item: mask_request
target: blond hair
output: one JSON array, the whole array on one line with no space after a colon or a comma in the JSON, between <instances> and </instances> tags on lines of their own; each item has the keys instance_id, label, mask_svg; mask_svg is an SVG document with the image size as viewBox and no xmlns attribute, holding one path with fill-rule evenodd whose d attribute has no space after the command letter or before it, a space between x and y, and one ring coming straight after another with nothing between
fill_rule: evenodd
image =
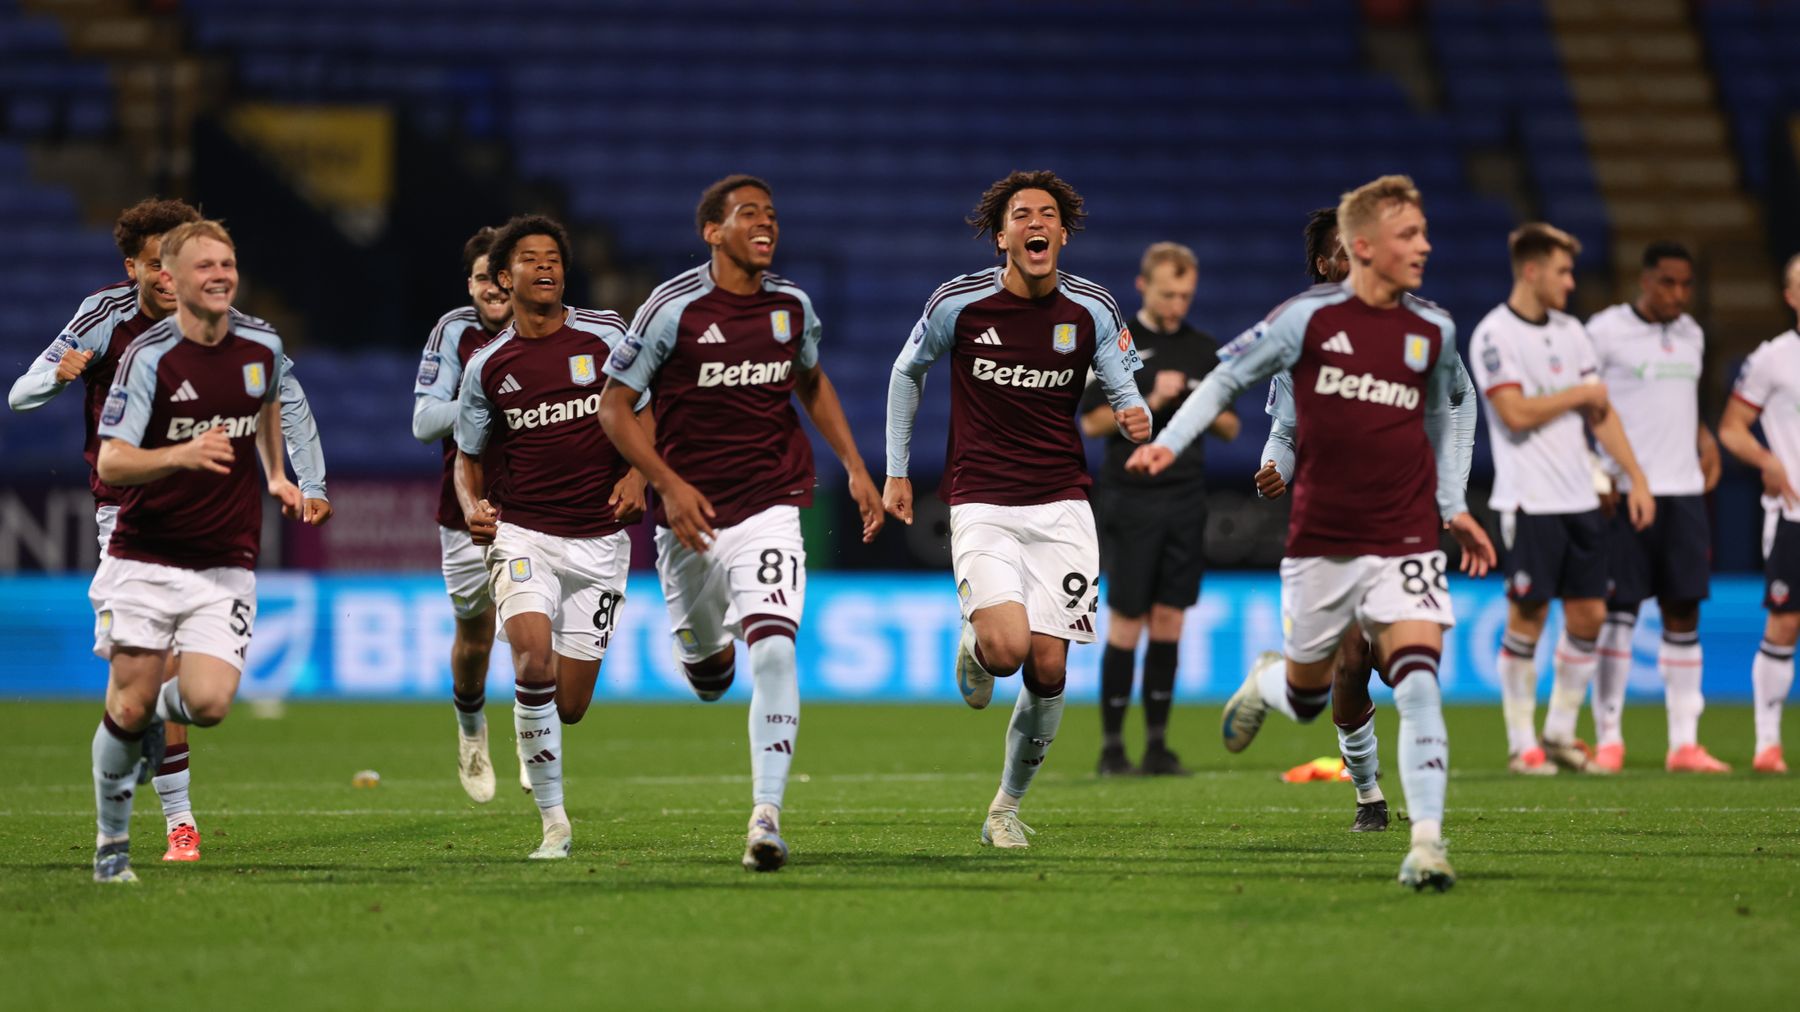
<instances>
[{"instance_id":1,"label":"blond hair","mask_svg":"<svg viewBox=\"0 0 1800 1012\"><path fill-rule=\"evenodd\" d=\"M160 256L164 264L173 264L184 245L196 239L207 238L216 240L235 250L235 244L222 223L212 219L203 219L179 225L164 233L161 241Z\"/></svg>"},{"instance_id":2,"label":"blond hair","mask_svg":"<svg viewBox=\"0 0 1800 1012\"><path fill-rule=\"evenodd\" d=\"M1342 244L1348 249L1352 238L1377 220L1389 205L1410 205L1422 208L1422 196L1410 177L1403 175L1385 175L1341 195L1337 211L1337 220Z\"/></svg>"},{"instance_id":3,"label":"blond hair","mask_svg":"<svg viewBox=\"0 0 1800 1012\"><path fill-rule=\"evenodd\" d=\"M1515 274L1527 263L1545 258L1558 249L1569 254L1572 259L1580 254L1581 243L1572 235L1545 222L1530 222L1513 231L1508 238L1508 247Z\"/></svg>"},{"instance_id":4,"label":"blond hair","mask_svg":"<svg viewBox=\"0 0 1800 1012\"><path fill-rule=\"evenodd\" d=\"M1140 277L1147 279L1151 277L1156 267L1166 263L1175 265L1174 274L1176 278L1183 278L1191 271L1197 271L1197 257L1189 247L1178 243L1165 241L1152 244L1145 252L1140 263Z\"/></svg>"}]
</instances>

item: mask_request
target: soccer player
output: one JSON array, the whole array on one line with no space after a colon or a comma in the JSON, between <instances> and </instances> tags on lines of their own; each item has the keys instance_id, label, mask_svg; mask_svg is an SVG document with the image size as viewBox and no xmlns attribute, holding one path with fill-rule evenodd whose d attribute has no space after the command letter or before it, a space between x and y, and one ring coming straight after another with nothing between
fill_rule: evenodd
<instances>
[{"instance_id":1,"label":"soccer player","mask_svg":"<svg viewBox=\"0 0 1800 1012\"><path fill-rule=\"evenodd\" d=\"M1142 366L1122 314L1104 288L1057 268L1061 249L1084 221L1083 200L1073 187L1050 171L1016 171L990 185L967 220L979 236L990 235L1002 263L957 278L936 289L894 366L888 395L886 510L905 524L913 521L913 491L908 474L913 423L929 366L947 353L952 361L951 411L944 496L951 508L953 570L964 619L955 665L960 692L973 709L989 705L995 679L1022 670L1023 682L1008 729L1001 782L980 829L981 843L1002 848L1027 848L1030 829L1019 819L1019 806L1060 728L1068 644L1094 642L1099 557L1084 454L1074 419L1090 364L1108 398L1118 430L1135 443L1148 439L1152 418L1132 374Z\"/></svg>"},{"instance_id":2,"label":"soccer player","mask_svg":"<svg viewBox=\"0 0 1800 1012\"><path fill-rule=\"evenodd\" d=\"M94 468L99 448L98 427L103 401L112 384L120 356L134 339L175 310L175 293L161 282L161 235L176 226L201 219L200 213L185 202L150 198L127 208L114 223L114 239L123 257L127 278L86 297L53 343L10 388L9 405L22 413L45 405L78 377L85 384L85 455L94 502L99 554L104 558L114 528L121 491L102 482ZM189 750L185 726L168 726L163 757L155 770L146 765L139 772L140 782L149 777L162 804L169 835L166 861L196 861L200 855L200 833L190 797ZM310 409L289 362L284 362L280 386L283 431L303 495L302 518L313 526L324 523L332 513L326 494L324 463ZM172 659L165 676L173 678L176 669Z\"/></svg>"},{"instance_id":3,"label":"soccer player","mask_svg":"<svg viewBox=\"0 0 1800 1012\"><path fill-rule=\"evenodd\" d=\"M608 434L656 489L657 565L678 657L698 698L709 702L722 696L734 679L737 638L746 642L753 688L748 719L753 801L742 862L746 870L776 871L786 863L789 849L780 832L780 816L800 721L795 640L804 605L806 570L798 509L811 504L814 477L811 447L791 404L796 398L843 465L867 544L883 525L879 498L854 442L835 389L819 361L820 321L806 292L769 270L780 234L770 185L755 177L737 174L720 179L702 191L694 223L711 254L706 262L661 284L635 314L629 339L607 362L601 418ZM643 393L653 392L659 417L654 440L629 424L628 406Z\"/></svg>"},{"instance_id":4,"label":"soccer player","mask_svg":"<svg viewBox=\"0 0 1800 1012\"><path fill-rule=\"evenodd\" d=\"M1462 544L1465 569L1478 576L1493 562L1493 548L1463 502L1475 417L1451 396L1463 380L1451 319L1436 306L1408 294L1420 285L1430 249L1420 193L1405 176L1384 176L1344 195L1337 219L1353 261L1346 285L1313 288L1286 303L1227 347L1222 366L1210 373L1156 441L1139 449L1127 466L1153 474L1163 470L1246 386L1290 369L1295 399L1296 492L1282 574L1288 707L1304 722L1323 710L1341 636L1355 622L1372 634L1401 719L1400 774L1411 814L1412 844L1398 874L1402 885L1446 889L1455 882L1441 833L1449 757L1436 674L1444 630L1454 624L1444 553L1434 547L1444 527ZM1254 670L1228 705L1235 732L1252 736L1270 709Z\"/></svg>"},{"instance_id":5,"label":"soccer player","mask_svg":"<svg viewBox=\"0 0 1800 1012\"><path fill-rule=\"evenodd\" d=\"M585 714L624 599L632 545L626 527L643 514L644 484L597 425L602 362L625 337L625 321L615 312L569 308L562 303L570 248L563 225L544 216L516 216L497 232L488 249L489 270L510 299L513 323L467 361L459 399L454 487L474 545L485 546L495 607L512 651L516 686L514 726L542 823L542 843L528 855L537 861L567 858L573 830L564 805L562 725L578 723Z\"/></svg>"},{"instance_id":6,"label":"soccer player","mask_svg":"<svg viewBox=\"0 0 1800 1012\"><path fill-rule=\"evenodd\" d=\"M1719 425L1718 439L1733 455L1761 472L1764 494L1765 607L1768 612L1763 641L1752 666L1755 733L1754 771L1766 773L1787 773L1780 734L1783 705L1793 682L1796 641L1800 634L1800 542L1800 434L1800 332L1791 330L1762 344L1746 361ZM1784 269L1784 299L1800 314L1800 255L1790 258ZM1749 427L1760 419L1768 442L1766 449L1756 440Z\"/></svg>"},{"instance_id":7,"label":"soccer player","mask_svg":"<svg viewBox=\"0 0 1800 1012\"><path fill-rule=\"evenodd\" d=\"M1372 645L1362 629L1352 626L1341 639L1333 672L1331 706L1341 756L1356 791L1356 808L1350 829L1354 832L1385 832L1390 822L1385 796L1379 785L1380 769L1374 704L1368 688L1372 673ZM1284 371L1271 380L1265 411L1271 416L1271 429L1262 454L1265 463L1253 478L1259 497L1273 501L1285 494L1294 470L1294 425L1291 375ZM1313 210L1303 231L1306 250L1306 273L1311 284L1340 284L1349 274L1349 255L1339 238L1336 206ZM1259 677L1284 678L1281 654L1269 653L1259 660ZM1227 750L1241 751L1250 741L1233 735L1229 718L1223 724ZM1266 697L1272 707L1282 708L1286 701L1285 689L1272 681Z\"/></svg>"},{"instance_id":8,"label":"soccer player","mask_svg":"<svg viewBox=\"0 0 1800 1012\"><path fill-rule=\"evenodd\" d=\"M1170 471L1153 479L1127 473L1123 464L1136 445L1121 434L1101 383L1090 381L1081 401L1081 429L1087 437L1109 437L1094 497L1102 549L1101 563L1108 582L1109 630L1101 667L1101 709L1103 745L1097 769L1101 776L1135 772L1123 746L1122 729L1131 694L1137 646L1147 630L1143 680L1146 744L1139 772L1148 775L1188 775L1175 753L1166 746L1166 731L1173 697L1180 639L1186 610L1197 602L1205 565L1204 544L1206 527L1204 461L1199 442L1184 453ZM1191 249L1170 241L1152 245L1142 257L1136 285L1142 301L1132 335L1141 361L1157 360L1136 377L1156 427L1170 418L1191 389L1217 364L1217 341L1185 321L1198 281L1197 261ZM1210 433L1228 442L1237 435L1240 421L1228 410L1213 423Z\"/></svg>"},{"instance_id":9,"label":"soccer player","mask_svg":"<svg viewBox=\"0 0 1800 1012\"><path fill-rule=\"evenodd\" d=\"M1716 441L1699 417L1698 388L1706 338L1688 311L1694 288L1693 258L1681 244L1659 240L1645 248L1638 300L1604 309L1587 322L1604 382L1657 503L1652 525L1636 531L1622 511L1616 511L1608 533L1608 573L1612 583L1600 645L1601 663L1596 682L1597 768L1615 772L1623 767L1622 709L1631 663L1631 639L1641 602L1653 595L1659 602L1664 627L1657 663L1665 688L1668 734L1667 771L1722 773L1730 770L1697 742L1703 705L1702 652L1698 630L1700 602L1709 595L1711 536L1704 496L1717 482L1721 469ZM1603 463L1621 493L1631 489L1631 477L1617 460L1602 453Z\"/></svg>"},{"instance_id":10,"label":"soccer player","mask_svg":"<svg viewBox=\"0 0 1800 1012\"><path fill-rule=\"evenodd\" d=\"M261 457L267 488L292 516L302 507L301 491L285 479L281 454L281 420L277 394L285 362L279 336L259 320L230 313L238 279L231 237L218 222L202 220L178 226L161 237L159 286L175 295L176 312L143 333L122 354L98 424L97 477L119 493L114 533L89 591L96 616L95 653L111 663L104 716L91 745L99 823L93 874L97 882L135 882L129 859L129 823L137 761L158 762L163 722L212 726L224 718L236 691L256 612L254 572L260 544L262 509L252 449ZM176 677L163 681L171 650L180 653Z\"/></svg>"},{"instance_id":11,"label":"soccer player","mask_svg":"<svg viewBox=\"0 0 1800 1012\"><path fill-rule=\"evenodd\" d=\"M1471 345L1477 381L1485 401L1496 474L1489 505L1499 513L1508 577L1509 610L1499 657L1510 771L1527 775L1588 768L1588 751L1576 738L1576 721L1598 663L1596 643L1605 614L1606 572L1604 521L1595 489L1584 423L1632 481L1628 507L1630 523L1640 530L1651 522L1657 508L1599 375L1594 351L1579 321L1563 312L1575 283L1573 265L1581 244L1571 235L1545 223L1529 223L1508 237L1515 284L1507 301L1490 312L1475 329ZM1552 598L1563 601L1564 630L1557 645L1554 683L1541 741L1535 731L1536 651Z\"/></svg>"},{"instance_id":12,"label":"soccer player","mask_svg":"<svg viewBox=\"0 0 1800 1012\"><path fill-rule=\"evenodd\" d=\"M492 800L495 790L495 777L489 754L484 690L495 629L492 599L483 551L473 543L454 486L456 448L453 436L464 369L470 358L506 326L512 315L511 299L497 284L489 268L488 249L496 230L482 227L463 246L463 267L470 302L441 316L427 341L414 387L413 435L422 442L443 441L444 465L437 519L440 531L441 567L456 619L451 658L453 701L458 720L458 777L466 793L479 804ZM521 761L521 785L529 791L529 778Z\"/></svg>"}]
</instances>

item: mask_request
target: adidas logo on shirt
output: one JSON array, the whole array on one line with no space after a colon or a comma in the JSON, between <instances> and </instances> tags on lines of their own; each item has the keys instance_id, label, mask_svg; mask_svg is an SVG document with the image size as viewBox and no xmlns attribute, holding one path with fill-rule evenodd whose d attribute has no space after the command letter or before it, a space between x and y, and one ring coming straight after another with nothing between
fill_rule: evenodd
<instances>
[{"instance_id":1,"label":"adidas logo on shirt","mask_svg":"<svg viewBox=\"0 0 1800 1012\"><path fill-rule=\"evenodd\" d=\"M1354 354L1354 350L1346 332L1340 331L1323 343L1321 350L1341 354Z\"/></svg>"},{"instance_id":2,"label":"adidas logo on shirt","mask_svg":"<svg viewBox=\"0 0 1800 1012\"><path fill-rule=\"evenodd\" d=\"M1002 342L994 327L989 327L974 339L975 343L985 345L1000 346Z\"/></svg>"},{"instance_id":3,"label":"adidas logo on shirt","mask_svg":"<svg viewBox=\"0 0 1800 1012\"><path fill-rule=\"evenodd\" d=\"M198 399L198 395L189 381L184 379L177 390L170 398L171 402L184 402Z\"/></svg>"},{"instance_id":4,"label":"adidas logo on shirt","mask_svg":"<svg viewBox=\"0 0 1800 1012\"><path fill-rule=\"evenodd\" d=\"M718 325L715 323L708 326L698 339L698 344L714 344L725 343L725 338Z\"/></svg>"},{"instance_id":5,"label":"adidas logo on shirt","mask_svg":"<svg viewBox=\"0 0 1800 1012\"><path fill-rule=\"evenodd\" d=\"M507 374L504 379L499 388L499 393L504 394L509 394L518 392L522 390L522 386L513 375Z\"/></svg>"}]
</instances>

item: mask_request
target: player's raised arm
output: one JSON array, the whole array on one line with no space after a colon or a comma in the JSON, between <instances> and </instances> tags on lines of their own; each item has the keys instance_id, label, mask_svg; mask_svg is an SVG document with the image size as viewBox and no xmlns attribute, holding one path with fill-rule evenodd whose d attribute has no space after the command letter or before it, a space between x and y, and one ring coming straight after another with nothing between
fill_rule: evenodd
<instances>
[{"instance_id":1,"label":"player's raised arm","mask_svg":"<svg viewBox=\"0 0 1800 1012\"><path fill-rule=\"evenodd\" d=\"M1290 368L1300 356L1308 313L1289 306L1235 339L1221 352L1221 364L1209 373L1176 413L1161 434L1151 443L1138 449L1127 463L1127 469L1139 473L1155 474L1167 468L1181 452L1202 435L1243 390Z\"/></svg>"},{"instance_id":2,"label":"player's raised arm","mask_svg":"<svg viewBox=\"0 0 1800 1012\"><path fill-rule=\"evenodd\" d=\"M1264 412L1271 417L1271 429L1261 454L1262 466L1253 477L1258 496L1272 500L1282 496L1293 479L1295 467L1295 412L1291 373L1281 372L1271 380Z\"/></svg>"},{"instance_id":3,"label":"player's raised arm","mask_svg":"<svg viewBox=\"0 0 1800 1012\"><path fill-rule=\"evenodd\" d=\"M954 345L954 313L935 294L924 314L916 324L891 371L886 410L885 446L886 454L886 476L882 497L885 511L909 526L913 518L913 498L909 472L911 439L917 411L922 398L925 376L933 362Z\"/></svg>"},{"instance_id":4,"label":"player's raised arm","mask_svg":"<svg viewBox=\"0 0 1800 1012\"><path fill-rule=\"evenodd\" d=\"M71 321L46 350L35 358L25 373L18 378L9 390L8 403L12 410L21 412L33 410L49 402L68 384L80 376L96 352L91 339L85 340L74 332L75 321ZM81 319L94 299L90 298L83 305L83 312L77 315L76 320Z\"/></svg>"}]
</instances>

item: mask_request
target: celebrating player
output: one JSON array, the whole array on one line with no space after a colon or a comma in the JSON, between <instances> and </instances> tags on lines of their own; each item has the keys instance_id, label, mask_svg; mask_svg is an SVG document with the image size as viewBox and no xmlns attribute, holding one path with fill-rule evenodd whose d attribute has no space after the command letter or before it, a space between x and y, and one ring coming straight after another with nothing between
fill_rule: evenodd
<instances>
[{"instance_id":1,"label":"celebrating player","mask_svg":"<svg viewBox=\"0 0 1800 1012\"><path fill-rule=\"evenodd\" d=\"M1314 288L1289 301L1227 348L1224 364L1209 374L1156 442L1140 448L1127 465L1151 474L1163 470L1245 387L1288 368L1293 378L1296 456L1295 497L1282 576L1287 661L1284 693L1295 716L1308 721L1324 709L1338 643L1353 622L1372 634L1401 717L1400 775L1412 818L1412 845L1398 875L1402 885L1446 889L1455 881L1441 835L1449 752L1436 676L1444 629L1454 625L1444 553L1436 548L1441 520L1463 547L1465 569L1478 576L1493 562L1493 548L1463 502L1475 417L1451 396L1464 380L1451 320L1439 308L1408 294L1420 285L1430 249L1420 193L1405 176L1384 176L1344 195L1337 218L1353 260L1346 286ZM1228 705L1235 733L1253 735L1269 709L1255 670Z\"/></svg>"},{"instance_id":2,"label":"celebrating player","mask_svg":"<svg viewBox=\"0 0 1800 1012\"><path fill-rule=\"evenodd\" d=\"M1754 771L1766 773L1787 773L1780 734L1783 705L1792 685L1796 641L1800 634L1800 542L1800 434L1800 332L1790 330L1760 346L1746 361L1719 425L1719 440L1733 455L1761 472L1764 494L1765 607L1768 613L1763 640L1752 667L1755 734ZM1800 314L1800 256L1794 256L1784 267L1784 299ZM1760 419L1769 445L1766 449L1756 440L1749 427Z\"/></svg>"},{"instance_id":3,"label":"celebrating player","mask_svg":"<svg viewBox=\"0 0 1800 1012\"><path fill-rule=\"evenodd\" d=\"M110 662L107 702L92 750L99 827L94 864L96 882L135 882L129 859L129 821L137 761L159 759L162 723L213 725L224 719L236 691L256 612L254 567L259 552L262 510L251 449L262 459L268 489L292 516L302 508L302 494L282 472L279 389L284 360L280 338L263 322L230 312L238 281L231 236L215 221L183 223L161 237L159 286L175 295L176 312L136 338L121 357L101 414L96 471L100 480L119 492L114 534L89 591L96 616L96 653ZM177 676L163 682L171 650L179 653Z\"/></svg>"},{"instance_id":4,"label":"celebrating player","mask_svg":"<svg viewBox=\"0 0 1800 1012\"><path fill-rule=\"evenodd\" d=\"M89 481L95 500L99 552L104 558L115 524L121 491L101 481L94 469L100 443L97 433L103 401L114 380L119 359L130 342L175 310L175 292L160 281L162 235L173 227L201 219L198 211L182 201L147 199L125 210L114 224L114 239L123 256L127 280L106 287L85 299L54 342L12 386L8 401L15 411L29 411L45 405L78 376L86 388L84 456L90 468ZM166 861L198 861L201 837L190 799L189 750L185 726L168 727L162 760L154 770L146 763L139 773L139 783L150 777L162 804L169 836ZM310 409L289 362L284 362L279 394L283 419L282 428L303 495L302 517L308 524L321 525L332 513L326 496L324 463ZM174 677L176 669L172 661L164 677Z\"/></svg>"},{"instance_id":5,"label":"celebrating player","mask_svg":"<svg viewBox=\"0 0 1800 1012\"><path fill-rule=\"evenodd\" d=\"M1509 747L1509 770L1524 774L1554 774L1558 768L1577 771L1589 768L1588 752L1575 738L1577 718L1597 666L1596 643L1605 614L1606 572L1604 522L1594 484L1583 420L1632 481L1628 507L1631 524L1640 530L1651 522L1657 508L1599 375L1595 353L1579 321L1563 312L1575 283L1573 265L1581 246L1574 237L1545 223L1530 223L1508 237L1515 283L1507 301L1487 314L1475 330L1471 345L1477 381L1489 408L1487 415L1496 475L1489 505L1499 513L1508 576L1509 614L1498 661ZM1535 733L1536 651L1552 598L1563 601L1564 630L1557 645L1554 683L1541 742Z\"/></svg>"},{"instance_id":6,"label":"celebrating player","mask_svg":"<svg viewBox=\"0 0 1800 1012\"><path fill-rule=\"evenodd\" d=\"M1623 766L1622 710L1631 664L1631 638L1642 600L1657 598L1664 626L1657 665L1665 687L1668 735L1665 767L1668 771L1722 773L1730 770L1697 742L1702 710L1702 652L1698 630L1700 602L1709 595L1711 544L1710 525L1703 496L1718 482L1720 466L1717 442L1699 418L1698 389L1706 342L1701 328L1686 311L1695 290L1692 256L1677 242L1654 242L1644 250L1639 299L1598 312L1587 324L1611 403L1638 458L1656 504L1654 522L1639 531L1622 511L1616 511L1608 535L1608 574L1611 580L1594 709L1598 741L1595 766L1614 773ZM1636 488L1620 461L1601 455L1620 493Z\"/></svg>"},{"instance_id":7,"label":"celebrating player","mask_svg":"<svg viewBox=\"0 0 1800 1012\"><path fill-rule=\"evenodd\" d=\"M504 328L512 316L511 300L489 270L488 249L496 230L483 227L463 245L463 265L470 302L443 315L431 331L414 386L413 435L422 442L443 441L444 465L437 519L440 531L441 567L456 619L451 658L454 705L457 713L459 779L466 793L479 804L492 800L495 790L495 775L490 761L485 713L485 685L495 628L492 601L482 549L473 543L454 486L456 450L453 435L464 368L473 355ZM524 762L520 764L521 785L530 790Z\"/></svg>"},{"instance_id":8,"label":"celebrating player","mask_svg":"<svg viewBox=\"0 0 1800 1012\"><path fill-rule=\"evenodd\" d=\"M1152 418L1132 374L1142 367L1130 333L1113 298L1102 287L1057 269L1060 251L1085 218L1081 196L1050 171L1017 171L989 186L968 219L978 235L990 235L1003 263L946 282L932 295L891 373L887 414L887 476L883 499L888 512L909 525L913 517L913 491L909 476L911 435L926 371L943 354L952 357L952 392L945 497L950 505L954 577L965 620L955 664L961 695L976 710L989 705L995 679L1023 669L1023 683L1009 724L1002 780L981 827L981 843L1004 848L1027 848L1032 830L1019 819L1019 806L1061 725L1068 644L1094 642L1099 558L1084 453L1074 419L1090 363L1106 394L1119 430L1135 443L1148 439Z\"/></svg>"},{"instance_id":9,"label":"celebrating player","mask_svg":"<svg viewBox=\"0 0 1800 1012\"><path fill-rule=\"evenodd\" d=\"M1388 829L1390 813L1379 784L1380 766L1374 721L1375 707L1367 686L1372 675L1372 645L1364 631L1352 624L1341 639L1335 659L1331 692L1332 714L1340 750L1356 792L1356 809L1350 829L1354 832L1379 832ZM1271 429L1262 454L1265 465L1252 477L1259 497L1274 500L1285 494L1296 463L1291 375L1284 371L1271 380L1265 411L1271 416ZM1305 228L1306 272L1313 285L1341 283L1349 274L1349 256L1338 236L1336 206L1311 211ZM1263 695L1271 707L1286 708L1285 687L1273 679L1285 679L1281 655L1272 652L1258 659L1257 677L1270 679L1269 691ZM1229 718L1222 725L1228 751L1242 751L1250 740L1233 734Z\"/></svg>"},{"instance_id":10,"label":"celebrating player","mask_svg":"<svg viewBox=\"0 0 1800 1012\"><path fill-rule=\"evenodd\" d=\"M863 542L871 541L884 522L878 497L852 436L835 389L819 361L820 322L805 291L768 270L780 235L772 193L765 181L742 174L724 177L704 190L696 211L696 228L711 252L707 262L660 285L637 312L628 341L609 359L600 419L627 459L644 472L656 490L657 564L679 660L694 691L704 701L718 700L734 679L736 638L747 643L753 687L748 719L753 799L742 865L754 871L778 871L789 857L779 821L800 721L795 639L803 610L807 572L798 509L811 503L814 480L811 448L791 404L795 396L842 464L862 520ZM653 390L659 418L654 441L628 423L628 405Z\"/></svg>"},{"instance_id":11,"label":"celebrating player","mask_svg":"<svg viewBox=\"0 0 1800 1012\"><path fill-rule=\"evenodd\" d=\"M542 842L528 857L541 860L568 857L573 831L564 806L562 725L580 722L587 708L624 599L632 545L626 527L644 512L643 482L599 429L601 363L625 335L624 321L617 313L569 308L562 302L570 247L562 225L542 216L520 216L509 221L493 238L488 251L490 269L511 301L513 323L468 360L459 398L454 485L473 544L486 546L495 605L512 651L516 686L514 724L542 826Z\"/></svg>"}]
</instances>

